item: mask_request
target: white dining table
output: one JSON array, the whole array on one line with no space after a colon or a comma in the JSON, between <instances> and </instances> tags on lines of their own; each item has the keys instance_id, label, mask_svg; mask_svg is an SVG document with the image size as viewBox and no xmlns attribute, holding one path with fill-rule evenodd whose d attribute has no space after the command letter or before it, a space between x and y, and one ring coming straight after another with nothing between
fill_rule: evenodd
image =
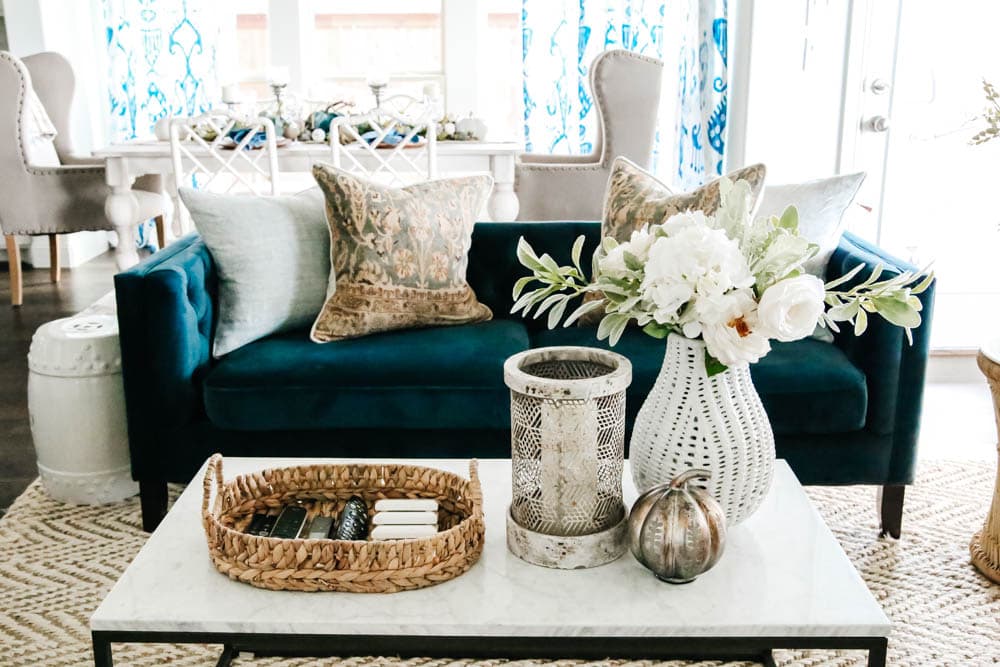
<instances>
[{"instance_id":1,"label":"white dining table","mask_svg":"<svg viewBox=\"0 0 1000 667\"><path fill-rule=\"evenodd\" d=\"M109 190L104 212L117 231L131 230L130 223L134 219L137 203L131 192L132 185L138 176L157 174L163 177L164 193L172 219L172 232L177 237L185 232L181 206L174 175L169 142L150 139L117 143L95 150L92 154L106 161L106 180ZM516 142L441 141L436 143L438 176L488 172L493 176L495 186L486 209L492 219L498 221L516 220L519 204L514 188L514 174L517 155L523 151L523 144ZM295 141L278 148L277 154L280 172L309 172L314 162L332 162L332 147L328 144ZM133 239L121 239L115 251L119 267L124 268L139 262ZM363 165L376 163L365 146L345 146ZM189 149L196 158L200 156L199 150L207 154L207 149L192 145Z\"/></svg>"}]
</instances>

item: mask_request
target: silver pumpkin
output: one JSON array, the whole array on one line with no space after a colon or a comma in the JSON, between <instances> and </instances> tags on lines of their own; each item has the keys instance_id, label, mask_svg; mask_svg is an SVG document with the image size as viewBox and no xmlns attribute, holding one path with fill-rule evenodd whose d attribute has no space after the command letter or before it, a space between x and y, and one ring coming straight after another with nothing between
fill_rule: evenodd
<instances>
[{"instance_id":1,"label":"silver pumpkin","mask_svg":"<svg viewBox=\"0 0 1000 667\"><path fill-rule=\"evenodd\" d=\"M662 580L672 583L688 583L715 565L724 550L726 538L726 522L724 513L718 502L704 489L688 485L694 479L708 479L711 475L710 471L695 469L681 474L669 483L656 486L641 495L631 508L629 519L630 548L635 558Z\"/></svg>"}]
</instances>

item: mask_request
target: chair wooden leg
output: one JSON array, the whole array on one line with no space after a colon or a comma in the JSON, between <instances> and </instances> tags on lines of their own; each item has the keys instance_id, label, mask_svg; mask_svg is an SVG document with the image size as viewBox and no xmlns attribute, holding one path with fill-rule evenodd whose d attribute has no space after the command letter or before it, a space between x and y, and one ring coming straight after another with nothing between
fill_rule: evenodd
<instances>
[{"instance_id":1,"label":"chair wooden leg","mask_svg":"<svg viewBox=\"0 0 1000 667\"><path fill-rule=\"evenodd\" d=\"M901 528L905 489L905 485L885 485L880 488L879 496L881 536L888 535L895 539L899 539L901 532Z\"/></svg>"},{"instance_id":2,"label":"chair wooden leg","mask_svg":"<svg viewBox=\"0 0 1000 667\"><path fill-rule=\"evenodd\" d=\"M166 244L165 227L165 217L161 215L155 217L155 223L157 236L158 246L161 249L165 248Z\"/></svg>"},{"instance_id":3,"label":"chair wooden leg","mask_svg":"<svg viewBox=\"0 0 1000 667\"><path fill-rule=\"evenodd\" d=\"M16 307L22 305L23 297L23 291L21 261L20 249L18 245L16 237L12 235L5 235L6 247L8 256L10 281L11 299L11 304Z\"/></svg>"},{"instance_id":4,"label":"chair wooden leg","mask_svg":"<svg viewBox=\"0 0 1000 667\"><path fill-rule=\"evenodd\" d=\"M58 236L55 234L48 234L49 243L50 265L50 278L51 282L56 283L60 282L61 276L60 254Z\"/></svg>"}]
</instances>

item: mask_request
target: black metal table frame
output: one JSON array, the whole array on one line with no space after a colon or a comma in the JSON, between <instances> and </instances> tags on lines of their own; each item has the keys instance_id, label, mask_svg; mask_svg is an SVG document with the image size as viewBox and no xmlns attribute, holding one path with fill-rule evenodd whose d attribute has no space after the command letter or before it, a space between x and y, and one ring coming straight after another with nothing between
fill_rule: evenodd
<instances>
[{"instance_id":1,"label":"black metal table frame","mask_svg":"<svg viewBox=\"0 0 1000 667\"><path fill-rule=\"evenodd\" d=\"M886 637L564 637L423 636L272 634L119 631L92 631L95 667L113 667L112 643L141 643L220 644L224 646L216 667L227 667L240 652L283 657L380 656L464 658L557 659L585 659L628 658L632 659L751 660L773 667L772 649L821 650L825 649L868 650L868 667L885 667L888 641Z\"/></svg>"}]
</instances>

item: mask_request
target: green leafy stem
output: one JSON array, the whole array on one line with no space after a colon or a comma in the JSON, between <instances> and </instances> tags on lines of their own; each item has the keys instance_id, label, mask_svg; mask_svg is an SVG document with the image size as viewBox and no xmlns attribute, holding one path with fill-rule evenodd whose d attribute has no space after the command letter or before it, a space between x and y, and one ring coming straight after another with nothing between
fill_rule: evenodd
<instances>
[{"instance_id":1,"label":"green leafy stem","mask_svg":"<svg viewBox=\"0 0 1000 667\"><path fill-rule=\"evenodd\" d=\"M680 326L657 323L643 306L640 291L645 265L637 258L625 253L626 271L622 277L610 277L597 272L597 262L601 251L607 252L618 244L607 237L594 257L594 281L588 282L581 267L584 237L580 235L572 246L572 266L561 266L548 254L538 255L523 237L518 240L517 260L532 273L517 280L513 289L514 304L510 313L520 312L527 318L533 309L535 320L548 313L547 325L551 329L558 325L573 299L587 293L596 295L578 306L562 323L566 328L586 314L603 308L604 313L597 330L597 338L615 346L631 320L636 320L646 334L661 339L672 333L680 333ZM928 270L901 272L879 281L886 268L879 263L867 279L850 288L840 289L866 267L863 262L844 275L825 284L825 302L829 306L818 323L839 332L838 323L846 322L852 325L855 335L861 335L867 328L870 314L878 314L891 323L904 329L908 340L912 343L912 330L920 325L922 304L917 296L933 284L934 274ZM718 361L707 358L709 373L726 370Z\"/></svg>"}]
</instances>

